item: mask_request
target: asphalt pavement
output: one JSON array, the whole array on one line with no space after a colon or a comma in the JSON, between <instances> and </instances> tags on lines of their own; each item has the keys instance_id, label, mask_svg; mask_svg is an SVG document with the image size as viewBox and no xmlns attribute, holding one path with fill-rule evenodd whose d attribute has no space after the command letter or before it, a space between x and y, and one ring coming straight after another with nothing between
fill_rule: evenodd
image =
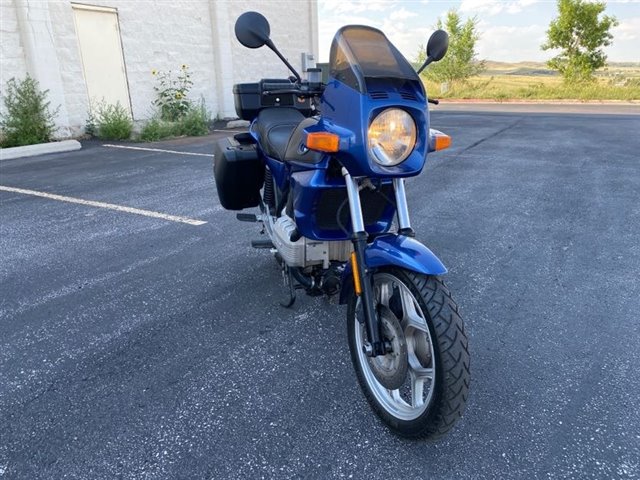
<instances>
[{"instance_id":1,"label":"asphalt pavement","mask_svg":"<svg viewBox=\"0 0 640 480\"><path fill-rule=\"evenodd\" d=\"M219 205L212 175L213 136L131 146L165 151L122 149L87 141L81 151L0 162L0 185L203 221L201 225L0 189L0 479L114 478L141 479L353 478L357 479L640 478L640 139L640 116L512 112L434 111L431 125L453 135L453 148L430 157L422 175L407 181L408 198L416 235L450 268L446 280L459 304L470 339L472 386L465 416L449 436L437 443L405 441L393 435L376 419L359 390L349 358L346 336L346 309L325 298L301 297L291 310L278 306L285 295L279 271L268 251L250 249L250 239L260 238L255 225L239 222Z\"/></svg>"}]
</instances>

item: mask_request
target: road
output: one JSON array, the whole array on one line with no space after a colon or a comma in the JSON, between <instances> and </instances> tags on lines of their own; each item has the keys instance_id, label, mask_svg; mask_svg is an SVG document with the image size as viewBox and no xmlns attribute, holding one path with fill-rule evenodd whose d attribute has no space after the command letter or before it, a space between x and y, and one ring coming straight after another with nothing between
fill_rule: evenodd
<instances>
[{"instance_id":1,"label":"road","mask_svg":"<svg viewBox=\"0 0 640 480\"><path fill-rule=\"evenodd\" d=\"M5 161L0 164L0 185L167 214L207 222L199 225L0 190L0 282L0 479L73 478L199 478L222 479L271 478L469 478L640 478L640 280L640 116L455 112L433 112L432 125L453 135L451 150L430 157L422 175L406 182L416 236L438 254L450 270L446 280L461 307L470 339L472 387L467 412L455 430L439 443L408 442L393 436L378 422L358 389L348 354L344 308L324 298L303 298L289 311L278 305L284 294L278 269L267 251L251 250L249 240L258 237L255 225L238 222L220 207L211 174L211 137L140 145L197 155L111 148L89 141L77 152Z\"/></svg>"}]
</instances>

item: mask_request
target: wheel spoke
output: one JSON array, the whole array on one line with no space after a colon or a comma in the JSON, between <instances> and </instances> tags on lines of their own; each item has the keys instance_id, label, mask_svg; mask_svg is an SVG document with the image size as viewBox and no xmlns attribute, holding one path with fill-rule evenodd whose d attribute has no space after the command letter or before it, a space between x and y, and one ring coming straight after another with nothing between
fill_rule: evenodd
<instances>
[{"instance_id":1,"label":"wheel spoke","mask_svg":"<svg viewBox=\"0 0 640 480\"><path fill-rule=\"evenodd\" d=\"M413 378L424 380L428 379L429 380L433 379L433 368L428 368L420 367L416 368L412 366L410 372Z\"/></svg>"},{"instance_id":2,"label":"wheel spoke","mask_svg":"<svg viewBox=\"0 0 640 480\"><path fill-rule=\"evenodd\" d=\"M383 281L385 282L380 282L379 286L380 294L380 301L379 299L380 304L384 305L388 307L390 302L391 297L393 293L393 286L391 281Z\"/></svg>"},{"instance_id":3,"label":"wheel spoke","mask_svg":"<svg viewBox=\"0 0 640 480\"><path fill-rule=\"evenodd\" d=\"M411 328L428 333L428 328L425 321L416 310L414 298L410 292L404 288L401 288L401 299L403 311L403 318L402 320L404 324L405 334L408 333L407 329Z\"/></svg>"},{"instance_id":4,"label":"wheel spoke","mask_svg":"<svg viewBox=\"0 0 640 480\"><path fill-rule=\"evenodd\" d=\"M422 406L424 403L424 390L425 380L429 380L433 378L433 369L420 368L416 369L410 369L411 383L411 387L412 407L415 408Z\"/></svg>"},{"instance_id":5,"label":"wheel spoke","mask_svg":"<svg viewBox=\"0 0 640 480\"><path fill-rule=\"evenodd\" d=\"M399 389L394 389L396 390L389 390L389 392L393 400L399 403L404 402L404 401L401 396Z\"/></svg>"}]
</instances>

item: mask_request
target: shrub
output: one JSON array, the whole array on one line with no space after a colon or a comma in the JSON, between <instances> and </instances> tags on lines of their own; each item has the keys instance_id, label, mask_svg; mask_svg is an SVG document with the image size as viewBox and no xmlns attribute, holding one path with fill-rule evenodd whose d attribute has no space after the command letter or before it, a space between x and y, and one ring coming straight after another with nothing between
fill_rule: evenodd
<instances>
[{"instance_id":1,"label":"shrub","mask_svg":"<svg viewBox=\"0 0 640 480\"><path fill-rule=\"evenodd\" d=\"M47 99L48 90L40 91L38 81L28 76L22 81L12 78L7 82L6 93L3 97L6 112L0 117L0 127L2 131L1 147L12 147L49 142L55 130L54 120L58 113L59 107L52 111L50 109L50 103Z\"/></svg>"},{"instance_id":2,"label":"shrub","mask_svg":"<svg viewBox=\"0 0 640 480\"><path fill-rule=\"evenodd\" d=\"M155 141L175 136L185 135L188 136L200 136L209 134L209 126L210 114L206 109L203 99L199 106L189 105L187 112L178 121L165 121L158 115L149 120L144 126L140 134L140 139L144 141Z\"/></svg>"},{"instance_id":3,"label":"shrub","mask_svg":"<svg viewBox=\"0 0 640 480\"><path fill-rule=\"evenodd\" d=\"M209 112L207 111L203 101L202 100L199 106L190 105L188 110L184 116L179 120L180 134L190 136L198 136L207 135L209 132L209 127L208 125L210 117Z\"/></svg>"},{"instance_id":4,"label":"shrub","mask_svg":"<svg viewBox=\"0 0 640 480\"><path fill-rule=\"evenodd\" d=\"M99 138L114 140L124 140L130 138L133 127L133 123L129 111L119 103L113 104L100 103L94 108L95 130Z\"/></svg>"},{"instance_id":5,"label":"shrub","mask_svg":"<svg viewBox=\"0 0 640 480\"><path fill-rule=\"evenodd\" d=\"M179 135L179 125L171 122L164 121L157 117L154 117L146 123L142 129L140 136L140 139L144 141L155 141L177 135Z\"/></svg>"}]
</instances>

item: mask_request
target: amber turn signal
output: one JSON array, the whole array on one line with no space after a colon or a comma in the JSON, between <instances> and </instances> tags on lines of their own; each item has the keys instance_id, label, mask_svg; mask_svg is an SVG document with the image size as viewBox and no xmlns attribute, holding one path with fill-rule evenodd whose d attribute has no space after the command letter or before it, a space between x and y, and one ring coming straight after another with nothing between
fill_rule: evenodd
<instances>
[{"instance_id":1,"label":"amber turn signal","mask_svg":"<svg viewBox=\"0 0 640 480\"><path fill-rule=\"evenodd\" d=\"M449 148L451 145L451 138L450 136L443 133L438 134L440 135L436 135L436 139L435 143L436 151L440 150L444 150L445 148Z\"/></svg>"},{"instance_id":2,"label":"amber turn signal","mask_svg":"<svg viewBox=\"0 0 640 480\"><path fill-rule=\"evenodd\" d=\"M355 252L351 252L351 261L352 271L354 282L354 287L356 295L360 296L362 292L357 262L356 256Z\"/></svg>"},{"instance_id":3,"label":"amber turn signal","mask_svg":"<svg viewBox=\"0 0 640 480\"><path fill-rule=\"evenodd\" d=\"M449 148L451 145L451 137L445 134L441 133L440 133L435 136L435 140L434 144L435 148L436 151L443 150Z\"/></svg>"},{"instance_id":4,"label":"amber turn signal","mask_svg":"<svg viewBox=\"0 0 640 480\"><path fill-rule=\"evenodd\" d=\"M307 134L305 145L308 149L319 151L332 153L339 151L339 137L338 135L326 132L313 132Z\"/></svg>"}]
</instances>

